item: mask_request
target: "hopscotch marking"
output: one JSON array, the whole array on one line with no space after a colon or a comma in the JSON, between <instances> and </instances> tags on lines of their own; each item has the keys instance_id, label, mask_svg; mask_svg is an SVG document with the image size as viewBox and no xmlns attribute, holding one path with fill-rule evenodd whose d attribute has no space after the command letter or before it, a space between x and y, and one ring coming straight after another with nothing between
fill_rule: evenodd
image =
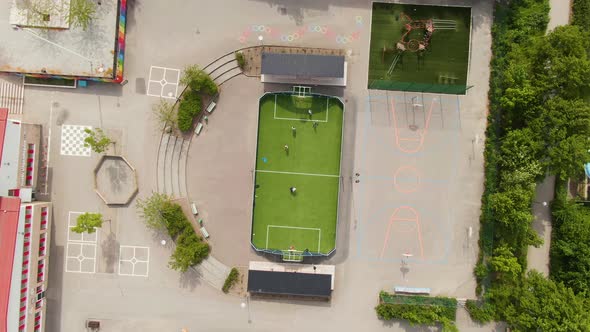
<instances>
[{"instance_id":1,"label":"hopscotch marking","mask_svg":"<svg viewBox=\"0 0 590 332\"><path fill-rule=\"evenodd\" d=\"M155 66L150 67L149 79L147 87L146 95L151 96L170 99L176 99L178 95L178 88L180 77L180 70L178 69Z\"/></svg>"},{"instance_id":2,"label":"hopscotch marking","mask_svg":"<svg viewBox=\"0 0 590 332\"><path fill-rule=\"evenodd\" d=\"M118 274L122 276L129 276L148 277L149 273L149 267L150 247L138 246L121 245L119 255ZM122 272L122 266L125 266L130 273L126 272ZM122 254L125 252L133 253L127 257ZM142 272L141 269L146 270Z\"/></svg>"}]
</instances>

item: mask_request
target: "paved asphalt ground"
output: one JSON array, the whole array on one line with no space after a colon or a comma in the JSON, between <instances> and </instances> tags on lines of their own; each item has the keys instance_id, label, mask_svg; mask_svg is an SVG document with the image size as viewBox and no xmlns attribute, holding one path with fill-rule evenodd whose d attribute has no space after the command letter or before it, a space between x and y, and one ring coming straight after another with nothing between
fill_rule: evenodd
<instances>
[{"instance_id":1,"label":"paved asphalt ground","mask_svg":"<svg viewBox=\"0 0 590 332\"><path fill-rule=\"evenodd\" d=\"M102 331L178 331L185 326L190 331L299 331L304 330L345 331L423 331L403 323L378 321L374 312L378 291L400 285L432 288L433 294L473 299L475 285L472 269L477 257L477 236L483 173L483 144L487 104L493 0L455 1L411 1L415 3L473 5L473 29L468 84L473 86L464 97L367 91L366 86L371 13L369 1L342 0L334 4L326 1L233 0L215 1L134 1L129 1L125 68L126 86L96 84L74 90L27 88L24 120L44 124L45 135L50 135L50 192L54 205L48 301L47 331L83 331L85 319L94 318L102 320ZM148 232L137 215L134 201L127 207L107 208L92 190L92 171L99 157L60 156L60 136L62 125L85 125L110 129L118 139L117 148L137 169L140 199L156 189L156 161L160 134L149 109L158 99L145 94L151 65L179 69L193 62L203 66L231 50L258 44L258 34L269 44L343 48L350 51L347 89L317 89L338 95L345 100L344 148L342 161L343 187L336 253L324 263L337 264L335 288L331 303L311 303L286 300L250 300L245 309L240 308L245 299L224 294L190 273L182 276L166 267L172 249L165 235ZM211 236L212 254L227 266L244 266L252 259L265 260L251 249L249 240L258 99L264 91L284 89L241 76L222 86L221 98L204 131L191 143L188 159L188 199L198 201ZM67 220L70 211L98 211L110 220L98 233L95 257L90 249L88 261L94 263L94 273L65 272L67 246L80 246L67 238ZM130 261L132 251L142 262L148 260L147 277L142 267L133 275L120 275L120 258ZM490 331L500 327L474 325L463 310L457 312L460 331ZM401 270L399 258L406 251L414 255L405 269ZM353 182L358 171L360 183Z\"/></svg>"}]
</instances>

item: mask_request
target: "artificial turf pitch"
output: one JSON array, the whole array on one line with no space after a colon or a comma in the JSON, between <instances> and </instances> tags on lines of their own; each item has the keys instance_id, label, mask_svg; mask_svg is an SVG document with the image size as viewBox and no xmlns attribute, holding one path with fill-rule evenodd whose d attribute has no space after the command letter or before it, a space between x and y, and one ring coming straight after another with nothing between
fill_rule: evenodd
<instances>
[{"instance_id":1,"label":"artificial turf pitch","mask_svg":"<svg viewBox=\"0 0 590 332\"><path fill-rule=\"evenodd\" d=\"M432 92L437 93L465 94L468 70L470 42L471 8L462 7L413 5L384 3L373 2L368 83L369 88L388 90ZM433 34L428 47L420 58L416 52L404 51L391 75L387 73L394 59L396 44L405 32L404 21L399 17L403 12L415 20L431 19L450 20L456 22L456 30L435 30ZM417 30L410 34L411 39L421 40L423 31ZM383 52L385 46L389 51Z\"/></svg>"},{"instance_id":2,"label":"artificial turf pitch","mask_svg":"<svg viewBox=\"0 0 590 332\"><path fill-rule=\"evenodd\" d=\"M322 96L310 96L301 98L286 94L267 94L260 100L254 206L252 234L252 242L255 247L261 250L283 251L293 248L299 251L308 250L313 253L329 254L335 247L335 243L340 175L340 164L343 116L343 105L338 99ZM290 192L291 186L296 188L295 195ZM308 109L312 109L312 117L308 113ZM288 152L284 149L288 144ZM292 127L296 128L294 133Z\"/></svg>"}]
</instances>

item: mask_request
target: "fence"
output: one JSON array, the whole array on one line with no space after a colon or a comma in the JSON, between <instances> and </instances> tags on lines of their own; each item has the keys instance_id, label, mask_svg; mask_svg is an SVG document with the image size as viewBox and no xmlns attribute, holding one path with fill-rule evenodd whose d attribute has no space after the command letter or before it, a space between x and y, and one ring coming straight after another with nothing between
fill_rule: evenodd
<instances>
[{"instance_id":1,"label":"fence","mask_svg":"<svg viewBox=\"0 0 590 332\"><path fill-rule=\"evenodd\" d=\"M442 84L420 83L406 82L383 80L372 80L369 84L368 89L384 90L405 91L411 92L438 93L461 95L465 95L467 91L471 86L451 84Z\"/></svg>"}]
</instances>

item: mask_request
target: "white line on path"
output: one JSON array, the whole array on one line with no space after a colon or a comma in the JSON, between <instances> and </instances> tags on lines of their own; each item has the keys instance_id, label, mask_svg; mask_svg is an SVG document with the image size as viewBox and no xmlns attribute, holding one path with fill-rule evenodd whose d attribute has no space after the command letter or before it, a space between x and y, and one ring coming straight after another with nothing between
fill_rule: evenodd
<instances>
[{"instance_id":1,"label":"white line on path","mask_svg":"<svg viewBox=\"0 0 590 332\"><path fill-rule=\"evenodd\" d=\"M296 175L316 176L323 177L336 177L336 178L340 177L340 175L322 174L305 173L291 172L280 171L260 170L256 170L256 172L269 173L285 174Z\"/></svg>"}]
</instances>

